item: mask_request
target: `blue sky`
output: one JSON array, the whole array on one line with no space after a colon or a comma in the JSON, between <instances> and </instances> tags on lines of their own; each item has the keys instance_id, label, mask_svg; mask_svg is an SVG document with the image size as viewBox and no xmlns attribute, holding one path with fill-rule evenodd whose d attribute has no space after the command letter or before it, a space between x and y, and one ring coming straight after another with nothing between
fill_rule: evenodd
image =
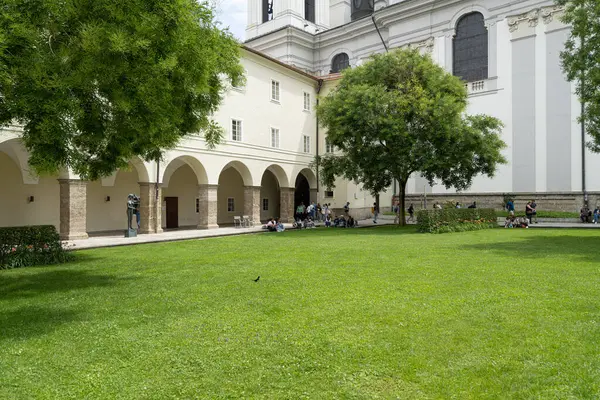
<instances>
[{"instance_id":1,"label":"blue sky","mask_svg":"<svg viewBox=\"0 0 600 400\"><path fill-rule=\"evenodd\" d=\"M231 32L242 42L245 38L245 30L247 22L246 8L247 6L247 0L216 0L217 20L221 22L224 27L229 27Z\"/></svg>"}]
</instances>

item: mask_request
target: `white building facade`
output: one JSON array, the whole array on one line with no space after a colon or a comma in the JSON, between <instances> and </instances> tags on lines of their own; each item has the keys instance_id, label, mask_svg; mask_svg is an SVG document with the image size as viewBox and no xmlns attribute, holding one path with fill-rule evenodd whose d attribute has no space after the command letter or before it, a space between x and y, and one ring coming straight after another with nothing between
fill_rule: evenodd
<instances>
[{"instance_id":1,"label":"white building facade","mask_svg":"<svg viewBox=\"0 0 600 400\"><path fill-rule=\"evenodd\" d=\"M319 81L316 77L272 59L251 49L242 49L241 62L246 71L246 84L241 88L229 88L214 119L225 129L225 141L214 149L208 150L201 135L192 135L181 141L175 149L167 151L159 163L136 159L130 160L129 167L99 181L86 182L67 170L56 176L35 176L28 166L28 154L20 142L21 128L14 126L0 129L0 226L13 226L48 224L56 225L64 239L78 239L93 235L112 233L127 228L126 201L128 193L141 194L141 233L155 233L175 228L209 229L233 224L235 217L247 216L256 222L278 217L287 222L292 221L295 205L318 201L316 175L310 167L317 152L318 143L315 110ZM347 196L344 192L341 198L328 200L337 207L342 207ZM366 196L354 196L353 204L366 205Z\"/></svg>"},{"instance_id":2,"label":"white building facade","mask_svg":"<svg viewBox=\"0 0 600 400\"><path fill-rule=\"evenodd\" d=\"M580 104L574 93L574 85L566 81L560 62L560 54L571 29L560 21L562 10L551 1L529 0L401 0L396 2L360 0L318 0L299 3L274 1L272 14L263 22L262 6L270 0L249 0L249 14L246 44L284 62L321 77L337 73L343 68L359 65L373 54L408 46L421 49L447 70L464 79L469 92L469 113L493 115L505 124L502 138L508 146L504 153L509 162L501 167L494 178L477 177L469 191L457 193L440 185L431 186L418 175L410 180L407 191L415 201L424 195L441 200L478 201L497 208L503 193L511 193L522 199L536 197L548 209L577 209L583 200L584 190L590 201L596 201L600 183L591 173L600 167L600 156L585 149L579 122ZM315 7L315 21L304 19Z\"/></svg>"}]
</instances>

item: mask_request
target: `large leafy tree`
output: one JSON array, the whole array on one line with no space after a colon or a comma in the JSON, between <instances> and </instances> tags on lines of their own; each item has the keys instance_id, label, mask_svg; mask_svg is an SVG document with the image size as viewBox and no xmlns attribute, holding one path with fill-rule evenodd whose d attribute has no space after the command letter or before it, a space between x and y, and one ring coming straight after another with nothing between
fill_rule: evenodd
<instances>
[{"instance_id":1,"label":"large leafy tree","mask_svg":"<svg viewBox=\"0 0 600 400\"><path fill-rule=\"evenodd\" d=\"M563 21L572 27L571 34L565 45L565 50L561 55L563 66L569 80L576 83L576 91L584 106L584 110L581 116L581 120L587 132L593 139L589 146L594 152L600 152L600 2L596 0L558 0L556 4L565 6Z\"/></svg>"},{"instance_id":2,"label":"large leafy tree","mask_svg":"<svg viewBox=\"0 0 600 400\"><path fill-rule=\"evenodd\" d=\"M205 3L186 0L4 0L0 10L0 126L15 123L23 125L23 141L30 154L30 164L39 172L54 172L63 167L71 168L84 178L93 179L112 173L116 168L124 166L131 157L140 156L146 159L157 159L165 149L174 147L182 137L191 133L203 132L210 147L219 142L222 130L209 118L219 105L226 81L236 83L243 79L239 58L239 45L229 32L220 30L215 23L212 9Z\"/></svg>"},{"instance_id":3,"label":"large leafy tree","mask_svg":"<svg viewBox=\"0 0 600 400\"><path fill-rule=\"evenodd\" d=\"M325 186L333 187L336 177L340 176L362 183L367 190L376 193L391 185L394 178L399 182L402 216L399 220L404 225L406 183L412 174L420 173L432 184L436 181L459 190L468 188L477 174L493 176L498 164L506 162L500 151L506 146L500 138L501 122L495 118L483 115L466 116L467 93L463 83L434 63L429 56L422 55L416 50L397 50L387 54L373 56L371 60L359 67L346 70L338 86L322 100L317 110L320 121L327 130L327 139L340 151L319 158L320 175Z\"/></svg>"}]
</instances>

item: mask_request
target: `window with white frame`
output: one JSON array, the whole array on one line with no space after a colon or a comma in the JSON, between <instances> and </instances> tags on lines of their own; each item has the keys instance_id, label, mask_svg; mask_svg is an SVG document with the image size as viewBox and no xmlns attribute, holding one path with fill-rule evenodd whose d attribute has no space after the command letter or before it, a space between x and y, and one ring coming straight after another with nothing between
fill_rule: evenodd
<instances>
[{"instance_id":1,"label":"window with white frame","mask_svg":"<svg viewBox=\"0 0 600 400\"><path fill-rule=\"evenodd\" d=\"M279 129L275 128L271 128L271 147L275 148L279 148L280 142L280 136Z\"/></svg>"},{"instance_id":2,"label":"window with white frame","mask_svg":"<svg viewBox=\"0 0 600 400\"><path fill-rule=\"evenodd\" d=\"M304 111L309 111L311 110L310 95L310 94L306 92L305 91L303 95L304 101Z\"/></svg>"},{"instance_id":3,"label":"window with white frame","mask_svg":"<svg viewBox=\"0 0 600 400\"><path fill-rule=\"evenodd\" d=\"M227 200L227 211L229 212L233 212L235 211L234 198L230 197Z\"/></svg>"},{"instance_id":4,"label":"window with white frame","mask_svg":"<svg viewBox=\"0 0 600 400\"><path fill-rule=\"evenodd\" d=\"M262 210L264 211L268 211L269 209L269 200L267 198L263 198L262 201Z\"/></svg>"},{"instance_id":5,"label":"window with white frame","mask_svg":"<svg viewBox=\"0 0 600 400\"><path fill-rule=\"evenodd\" d=\"M231 140L236 141L242 141L242 121L240 120L232 119L231 128Z\"/></svg>"},{"instance_id":6,"label":"window with white frame","mask_svg":"<svg viewBox=\"0 0 600 400\"><path fill-rule=\"evenodd\" d=\"M271 80L271 100L277 102L281 101L280 100L280 84L279 82L275 80Z\"/></svg>"},{"instance_id":7,"label":"window with white frame","mask_svg":"<svg viewBox=\"0 0 600 400\"><path fill-rule=\"evenodd\" d=\"M325 152L328 153L333 153L334 151L334 146L326 137L325 142Z\"/></svg>"},{"instance_id":8,"label":"window with white frame","mask_svg":"<svg viewBox=\"0 0 600 400\"><path fill-rule=\"evenodd\" d=\"M334 192L331 190L326 190L325 193L325 197L328 198L333 198L334 196Z\"/></svg>"},{"instance_id":9,"label":"window with white frame","mask_svg":"<svg viewBox=\"0 0 600 400\"><path fill-rule=\"evenodd\" d=\"M303 136L303 152L306 153L310 153L311 149L310 144L310 136L304 135Z\"/></svg>"}]
</instances>

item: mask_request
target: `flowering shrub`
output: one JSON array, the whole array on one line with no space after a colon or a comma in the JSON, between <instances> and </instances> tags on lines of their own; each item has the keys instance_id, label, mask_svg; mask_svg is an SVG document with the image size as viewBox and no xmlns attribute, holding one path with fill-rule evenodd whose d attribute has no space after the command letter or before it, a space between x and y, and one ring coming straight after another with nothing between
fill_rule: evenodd
<instances>
[{"instance_id":1,"label":"flowering shrub","mask_svg":"<svg viewBox=\"0 0 600 400\"><path fill-rule=\"evenodd\" d=\"M493 228L498 227L496 213L493 209L465 209L447 208L440 210L421 210L417 212L417 227L419 232L435 233L458 232Z\"/></svg>"},{"instance_id":2,"label":"flowering shrub","mask_svg":"<svg viewBox=\"0 0 600 400\"><path fill-rule=\"evenodd\" d=\"M66 262L70 257L63 247L59 235L54 226L48 225L42 226L6 227L0 228L0 269L6 269L43 264L50 264Z\"/></svg>"}]
</instances>

